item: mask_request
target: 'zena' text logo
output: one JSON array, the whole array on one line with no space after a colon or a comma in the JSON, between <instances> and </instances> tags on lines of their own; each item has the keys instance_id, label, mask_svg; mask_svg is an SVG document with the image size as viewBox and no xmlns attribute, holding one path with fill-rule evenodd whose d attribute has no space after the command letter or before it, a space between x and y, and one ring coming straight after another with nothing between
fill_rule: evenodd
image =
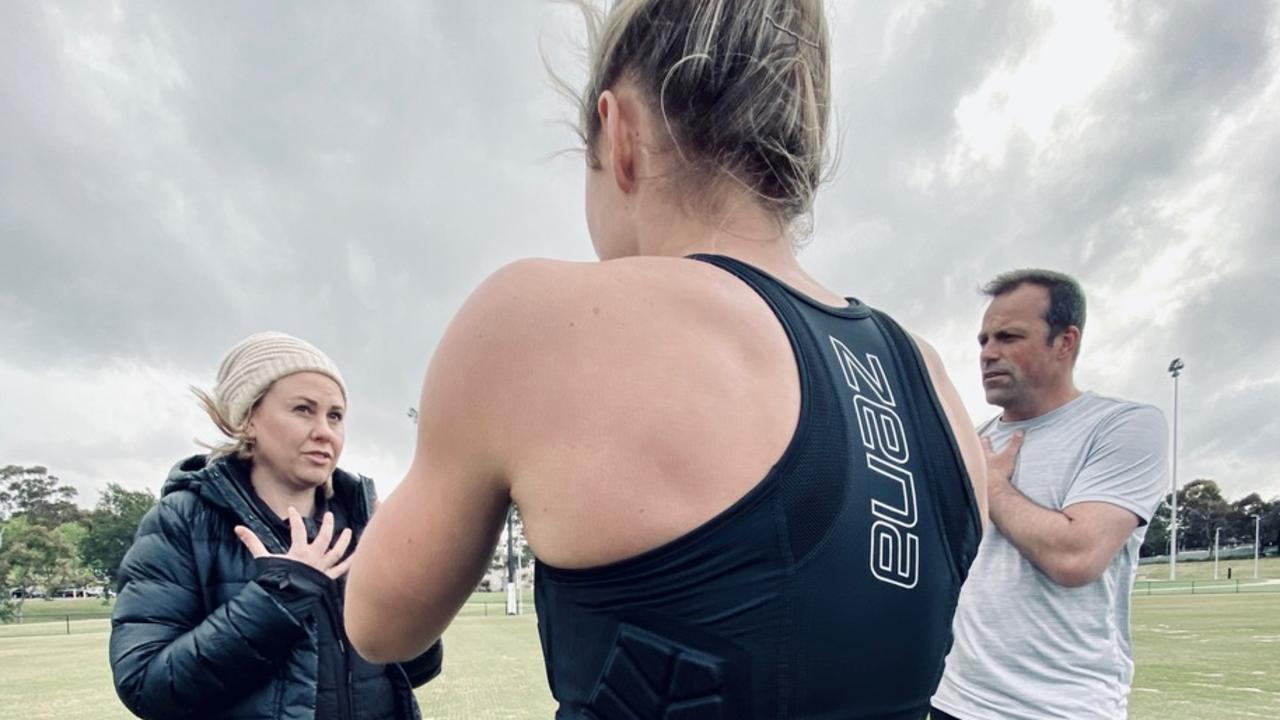
<instances>
[{"instance_id":1,"label":"'zena' text logo","mask_svg":"<svg viewBox=\"0 0 1280 720\"><path fill-rule=\"evenodd\" d=\"M910 530L917 525L917 508L914 478L907 465L910 456L905 430L898 413L893 391L879 358L871 353L865 353L865 362L857 357L838 339L828 336L848 386L854 393L853 406L873 483L868 490L871 498L870 508L875 520L871 527L870 550L870 570L881 581L906 588L915 588L919 574L919 536Z\"/></svg>"}]
</instances>

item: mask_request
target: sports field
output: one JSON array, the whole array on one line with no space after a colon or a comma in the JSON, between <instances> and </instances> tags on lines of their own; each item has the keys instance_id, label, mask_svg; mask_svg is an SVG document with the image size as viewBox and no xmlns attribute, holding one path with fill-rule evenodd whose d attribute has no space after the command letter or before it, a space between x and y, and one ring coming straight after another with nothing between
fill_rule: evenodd
<instances>
[{"instance_id":1,"label":"sports field","mask_svg":"<svg viewBox=\"0 0 1280 720\"><path fill-rule=\"evenodd\" d=\"M1245 558L1220 559L1217 580L1225 582L1230 569L1233 580L1248 582L1253 581L1254 563L1253 557ZM1177 582L1214 580L1214 563L1210 561L1190 561L1182 560L1177 565ZM1142 564L1137 567L1136 580L1139 585L1145 581L1169 581L1169 565L1165 562L1155 564ZM1280 556L1260 557L1258 564L1259 579L1280 579Z\"/></svg>"},{"instance_id":2,"label":"sports field","mask_svg":"<svg viewBox=\"0 0 1280 720\"><path fill-rule=\"evenodd\" d=\"M1134 630L1138 670L1131 703L1133 719L1186 720L1280 717L1280 592L1251 592L1238 594L1137 596L1134 600ZM551 717L554 706L546 688L533 615L505 618L498 606L471 605L447 632L445 673L419 693L426 718L457 720L515 720ZM89 720L131 717L115 698L106 659L108 621L101 619L67 621L65 617L57 622L0 626L0 718ZM41 611L73 607L46 602Z\"/></svg>"}]
</instances>

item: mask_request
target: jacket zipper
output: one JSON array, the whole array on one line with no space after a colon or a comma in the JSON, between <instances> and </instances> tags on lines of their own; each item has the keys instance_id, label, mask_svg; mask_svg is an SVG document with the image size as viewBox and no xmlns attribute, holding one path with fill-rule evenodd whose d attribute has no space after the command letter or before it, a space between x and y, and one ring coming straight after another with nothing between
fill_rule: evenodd
<instances>
[{"instance_id":1,"label":"jacket zipper","mask_svg":"<svg viewBox=\"0 0 1280 720\"><path fill-rule=\"evenodd\" d=\"M268 538L275 541L276 548L267 547L268 552L275 554L287 554L291 545L291 538L279 531L277 527L278 523L272 522L273 518L265 518L258 512L257 505L248 493L238 480L226 471L219 470L227 484L238 497L243 506L236 514L240 515L241 522L258 535L264 546L268 546ZM268 537L262 537L264 529Z\"/></svg>"},{"instance_id":2,"label":"jacket zipper","mask_svg":"<svg viewBox=\"0 0 1280 720\"><path fill-rule=\"evenodd\" d=\"M353 680L340 618L336 616L331 597L327 592L321 601L329 618L339 650L341 664L338 669L340 678L345 677L345 684L339 679L337 685L338 707L339 717L343 720L352 720L354 716L350 687ZM229 484L245 503L243 521L252 531L255 524L266 531L270 539L275 541L277 548L267 548L270 553L287 554L293 541L283 533L272 518L262 518L252 498L245 495L235 478L228 477ZM318 629L314 630L317 656L320 651ZM260 538L266 546L268 538Z\"/></svg>"},{"instance_id":3,"label":"jacket zipper","mask_svg":"<svg viewBox=\"0 0 1280 720\"><path fill-rule=\"evenodd\" d=\"M349 719L354 718L354 708L352 702L351 691L353 680L346 644L343 638L343 631L342 626L330 598L326 595L325 601L326 611L332 624L341 662L338 674L339 678L337 690L338 702L337 702L340 718ZM345 677L345 682L341 679Z\"/></svg>"},{"instance_id":4,"label":"jacket zipper","mask_svg":"<svg viewBox=\"0 0 1280 720\"><path fill-rule=\"evenodd\" d=\"M339 717L343 720L351 720L355 717L352 693L353 675L344 637L344 627L328 592L322 600L332 628L339 652L341 664L338 669L337 698ZM230 485L246 505L247 517L242 518L252 531L254 523L263 529L277 542L278 549L268 548L269 552L283 554L287 553L291 544L291 538L284 535L270 518L261 518L253 499L245 496L244 491L234 477L226 477ZM370 519L372 506L369 496L369 488L362 482L359 502L365 523ZM317 635L316 652L320 651ZM340 680L345 677L345 683Z\"/></svg>"}]
</instances>

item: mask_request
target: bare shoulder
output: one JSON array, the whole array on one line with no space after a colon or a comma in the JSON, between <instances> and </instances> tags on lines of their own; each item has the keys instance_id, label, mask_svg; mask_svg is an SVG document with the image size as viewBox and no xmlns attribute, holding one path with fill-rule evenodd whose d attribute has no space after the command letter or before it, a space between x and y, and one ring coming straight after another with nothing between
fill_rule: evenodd
<instances>
[{"instance_id":1,"label":"bare shoulder","mask_svg":"<svg viewBox=\"0 0 1280 720\"><path fill-rule=\"evenodd\" d=\"M988 515L987 501L986 462L979 439L963 402L947 373L943 360L935 348L920 336L911 333L912 338L924 360L930 379L941 402L946 416L958 445L971 481L982 518L985 526Z\"/></svg>"},{"instance_id":2,"label":"bare shoulder","mask_svg":"<svg viewBox=\"0 0 1280 720\"><path fill-rule=\"evenodd\" d=\"M916 333L909 333L923 360L930 378L954 425L971 430L972 424L948 374L944 363L940 355L932 345Z\"/></svg>"},{"instance_id":3,"label":"bare shoulder","mask_svg":"<svg viewBox=\"0 0 1280 720\"><path fill-rule=\"evenodd\" d=\"M636 258L606 262L581 263L538 259L521 260L500 268L478 286L456 315L436 349L424 383L420 409L422 446L437 458L448 455L486 475L517 476L530 447L552 447L587 433L592 427L629 413L672 380L671 367L683 367L675 381L690 378L699 346L726 324L719 321L736 296L720 287L725 275L702 263L668 258Z\"/></svg>"},{"instance_id":4,"label":"bare shoulder","mask_svg":"<svg viewBox=\"0 0 1280 720\"><path fill-rule=\"evenodd\" d=\"M945 377L946 375L945 368L938 352L933 346L918 334L911 332L909 335L915 344L921 355L931 376L935 378L940 376Z\"/></svg>"},{"instance_id":5,"label":"bare shoulder","mask_svg":"<svg viewBox=\"0 0 1280 720\"><path fill-rule=\"evenodd\" d=\"M948 374L944 363L938 351L927 341L919 335L913 332L908 332L911 338L924 362L929 376L935 387L944 394L954 391L953 385Z\"/></svg>"},{"instance_id":6,"label":"bare shoulder","mask_svg":"<svg viewBox=\"0 0 1280 720\"><path fill-rule=\"evenodd\" d=\"M442 346L449 346L469 354L502 351L534 351L541 347L562 342L563 329L575 326L583 305L590 302L600 284L591 263L578 263L536 258L512 262L491 274L470 295L451 323Z\"/></svg>"},{"instance_id":7,"label":"bare shoulder","mask_svg":"<svg viewBox=\"0 0 1280 720\"><path fill-rule=\"evenodd\" d=\"M601 363L625 363L656 334L666 335L686 323L709 317L724 303L714 269L701 263L669 258L630 258L605 262L571 262L542 259L518 260L497 270L478 286L456 315L436 351L429 374L442 376L441 381L465 396L457 399L468 404L497 392L512 400L511 392L542 395L556 392L559 385L588 381Z\"/></svg>"},{"instance_id":8,"label":"bare shoulder","mask_svg":"<svg viewBox=\"0 0 1280 720\"><path fill-rule=\"evenodd\" d=\"M523 259L502 267L480 285L459 314L459 322L476 323L511 333L508 337L538 346L573 340L584 332L618 330L634 333L644 329L645 320L668 321L674 319L664 311L695 318L703 312L715 312L745 289L724 273L704 263L675 258L641 257L598 262L572 262L542 259Z\"/></svg>"},{"instance_id":9,"label":"bare shoulder","mask_svg":"<svg viewBox=\"0 0 1280 720\"><path fill-rule=\"evenodd\" d=\"M595 389L611 393L670 378L673 362L692 372L713 346L749 359L770 351L757 341L764 333L777 332L776 321L763 300L738 279L707 263L678 258L640 257L588 263L534 259L517 261L498 270L480 285L464 305L437 351L437 360L450 363L450 374L470 376L471 395L501 393L508 417L510 400L523 400L528 407L560 408L567 413L583 410L571 400L591 396Z\"/></svg>"},{"instance_id":10,"label":"bare shoulder","mask_svg":"<svg viewBox=\"0 0 1280 720\"><path fill-rule=\"evenodd\" d=\"M480 398L483 388L499 384L509 373L503 371L519 365L524 373L543 356L542 349L556 347L565 341L564 330L576 325L581 298L590 296L591 271L588 264L532 258L510 263L491 274L471 293L450 323L434 354L428 376L428 388L434 379L450 387L466 387L469 398Z\"/></svg>"}]
</instances>

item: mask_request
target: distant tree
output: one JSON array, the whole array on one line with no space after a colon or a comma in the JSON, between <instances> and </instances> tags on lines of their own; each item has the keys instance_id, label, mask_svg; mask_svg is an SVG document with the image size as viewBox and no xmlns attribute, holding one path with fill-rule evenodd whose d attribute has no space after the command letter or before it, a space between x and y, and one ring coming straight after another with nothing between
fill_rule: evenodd
<instances>
[{"instance_id":1,"label":"distant tree","mask_svg":"<svg viewBox=\"0 0 1280 720\"><path fill-rule=\"evenodd\" d=\"M73 501L77 493L75 488L63 484L57 476L50 475L47 468L42 466L25 467L10 465L0 468L0 518L24 517L32 524L51 530L63 524L80 520L83 514Z\"/></svg>"},{"instance_id":2,"label":"distant tree","mask_svg":"<svg viewBox=\"0 0 1280 720\"><path fill-rule=\"evenodd\" d=\"M1227 531L1230 527L1229 521L1232 508L1224 499L1216 482L1211 479L1198 479L1184 485L1179 491L1179 549L1207 549L1212 547L1215 529L1220 527Z\"/></svg>"},{"instance_id":3,"label":"distant tree","mask_svg":"<svg viewBox=\"0 0 1280 720\"><path fill-rule=\"evenodd\" d=\"M1256 492L1232 503L1234 532L1236 541L1243 544L1252 544L1255 539L1255 532L1260 531L1260 541L1264 554L1272 545L1280 553L1280 497L1264 502ZM1261 516L1260 528L1255 526L1254 515Z\"/></svg>"},{"instance_id":4,"label":"distant tree","mask_svg":"<svg viewBox=\"0 0 1280 720\"><path fill-rule=\"evenodd\" d=\"M80 551L80 545L88 533L87 527L81 522L69 522L57 527L54 532L58 537L64 553L55 564L54 570L44 585L49 597L54 597L63 590L82 589L95 583L95 573L84 564Z\"/></svg>"},{"instance_id":5,"label":"distant tree","mask_svg":"<svg viewBox=\"0 0 1280 720\"><path fill-rule=\"evenodd\" d=\"M1169 539L1170 496L1166 495L1149 521L1143 544L1141 546L1139 552L1140 557L1147 557L1169 554Z\"/></svg>"},{"instance_id":6,"label":"distant tree","mask_svg":"<svg viewBox=\"0 0 1280 720\"><path fill-rule=\"evenodd\" d=\"M85 521L86 533L78 542L81 558L85 567L91 570L96 580L107 590L115 587L120 564L133 541L136 530L142 518L155 504L157 498L149 491L129 491L117 484L111 482L102 493L95 509L88 513Z\"/></svg>"},{"instance_id":7,"label":"distant tree","mask_svg":"<svg viewBox=\"0 0 1280 720\"><path fill-rule=\"evenodd\" d=\"M1253 515L1262 515L1265 522L1267 518L1270 503L1265 502L1257 493L1252 493L1231 504L1231 539L1237 543L1250 543L1254 541L1255 527Z\"/></svg>"},{"instance_id":8,"label":"distant tree","mask_svg":"<svg viewBox=\"0 0 1280 720\"><path fill-rule=\"evenodd\" d=\"M1280 497L1266 502L1255 492L1231 503L1226 503L1215 481L1201 479L1188 484L1179 491L1179 549L1212 549L1214 528L1222 528L1221 539L1223 545L1254 543L1255 530L1254 515L1261 515L1261 540L1264 552L1273 545L1280 551ZM1139 554L1143 557L1169 554L1169 496L1165 496L1150 522Z\"/></svg>"},{"instance_id":9,"label":"distant tree","mask_svg":"<svg viewBox=\"0 0 1280 720\"><path fill-rule=\"evenodd\" d=\"M525 536L522 517L517 506L513 511L513 521L515 545L521 570L530 568L534 560L534 556ZM504 531L495 547L490 560L489 571L505 571L507 566L507 546L504 523Z\"/></svg>"},{"instance_id":10,"label":"distant tree","mask_svg":"<svg viewBox=\"0 0 1280 720\"><path fill-rule=\"evenodd\" d=\"M61 586L74 576L77 555L73 540L76 531L72 529L51 529L31 522L24 516L18 516L5 523L0 551L0 617L20 616L28 591L34 588L44 590Z\"/></svg>"},{"instance_id":11,"label":"distant tree","mask_svg":"<svg viewBox=\"0 0 1280 720\"><path fill-rule=\"evenodd\" d=\"M1275 538L1269 543L1276 548L1277 554L1280 554L1280 497L1276 497L1269 502L1266 520L1268 528L1263 536Z\"/></svg>"}]
</instances>

